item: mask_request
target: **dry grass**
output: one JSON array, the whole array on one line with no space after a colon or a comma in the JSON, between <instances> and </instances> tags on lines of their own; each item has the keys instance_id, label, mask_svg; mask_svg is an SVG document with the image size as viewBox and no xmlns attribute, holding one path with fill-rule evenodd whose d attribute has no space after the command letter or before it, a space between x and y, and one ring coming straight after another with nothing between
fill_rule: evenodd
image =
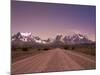
<instances>
[{"instance_id":1,"label":"dry grass","mask_svg":"<svg viewBox=\"0 0 100 75\"><path fill-rule=\"evenodd\" d=\"M22 49L19 49L15 51L13 49L11 54L12 62L11 60L12 63L25 58L36 55L37 54L43 52L43 51L36 50L32 49L28 49L27 51L23 51Z\"/></svg>"},{"instance_id":2,"label":"dry grass","mask_svg":"<svg viewBox=\"0 0 100 75\"><path fill-rule=\"evenodd\" d=\"M77 45L69 46L65 46L65 48L63 49L68 50L72 50L78 52L80 52L91 55L96 56L96 48L94 44L92 45Z\"/></svg>"}]
</instances>

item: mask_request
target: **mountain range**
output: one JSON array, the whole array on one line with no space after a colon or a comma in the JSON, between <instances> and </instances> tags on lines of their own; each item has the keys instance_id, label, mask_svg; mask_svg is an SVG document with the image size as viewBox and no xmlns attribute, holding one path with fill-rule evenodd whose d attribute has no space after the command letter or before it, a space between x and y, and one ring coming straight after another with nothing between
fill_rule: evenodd
<instances>
[{"instance_id":1,"label":"mountain range","mask_svg":"<svg viewBox=\"0 0 100 75\"><path fill-rule=\"evenodd\" d=\"M31 44L29 45L40 44L54 44L52 45L59 44L63 44L61 43L66 44L82 44L89 43L93 43L93 41L88 39L89 38L81 34L77 34L62 36L64 35L57 35L54 39L48 38L47 40L43 40L38 36L33 36L33 34L31 33L23 33L19 32L17 33L13 35L12 34L11 41L13 45L22 45L24 43L25 44L29 44L27 45Z\"/></svg>"}]
</instances>

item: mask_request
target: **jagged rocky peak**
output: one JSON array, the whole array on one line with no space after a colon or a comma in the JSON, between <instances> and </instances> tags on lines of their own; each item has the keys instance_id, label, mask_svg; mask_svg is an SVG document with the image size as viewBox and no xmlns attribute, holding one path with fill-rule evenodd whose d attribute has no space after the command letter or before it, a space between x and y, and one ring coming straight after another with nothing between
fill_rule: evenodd
<instances>
[{"instance_id":1,"label":"jagged rocky peak","mask_svg":"<svg viewBox=\"0 0 100 75\"><path fill-rule=\"evenodd\" d=\"M85 36L81 34L73 34L72 36L68 35L70 36L65 36L63 39L65 43L72 44L78 44L87 43L91 43L93 41L90 40Z\"/></svg>"},{"instance_id":2,"label":"jagged rocky peak","mask_svg":"<svg viewBox=\"0 0 100 75\"><path fill-rule=\"evenodd\" d=\"M55 39L56 41L60 41L62 37L62 35L57 35Z\"/></svg>"}]
</instances>

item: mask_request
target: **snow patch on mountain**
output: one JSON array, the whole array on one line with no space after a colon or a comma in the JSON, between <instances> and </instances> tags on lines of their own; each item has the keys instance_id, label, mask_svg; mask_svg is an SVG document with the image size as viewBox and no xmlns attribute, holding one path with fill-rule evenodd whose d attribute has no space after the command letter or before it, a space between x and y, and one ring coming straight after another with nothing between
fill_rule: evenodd
<instances>
[{"instance_id":1,"label":"snow patch on mountain","mask_svg":"<svg viewBox=\"0 0 100 75\"><path fill-rule=\"evenodd\" d=\"M22 31L21 35L24 36L29 36L33 33L30 32L26 32L24 34Z\"/></svg>"}]
</instances>

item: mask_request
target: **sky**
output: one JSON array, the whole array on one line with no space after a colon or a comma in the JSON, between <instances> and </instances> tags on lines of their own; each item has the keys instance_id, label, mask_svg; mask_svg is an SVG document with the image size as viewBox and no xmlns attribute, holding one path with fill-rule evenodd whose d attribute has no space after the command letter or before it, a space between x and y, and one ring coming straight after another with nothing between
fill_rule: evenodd
<instances>
[{"instance_id":1,"label":"sky","mask_svg":"<svg viewBox=\"0 0 100 75\"><path fill-rule=\"evenodd\" d=\"M33 2L17 1L12 1L11 4L11 32L12 34L16 34L18 32L32 32L34 36L39 36L43 39L45 39L53 37L53 39L56 35L60 34L65 36L66 35L71 35L75 33L78 33L86 35L90 39L94 41L95 41L96 33L96 8L95 6L81 5L62 4L48 3Z\"/></svg>"}]
</instances>

